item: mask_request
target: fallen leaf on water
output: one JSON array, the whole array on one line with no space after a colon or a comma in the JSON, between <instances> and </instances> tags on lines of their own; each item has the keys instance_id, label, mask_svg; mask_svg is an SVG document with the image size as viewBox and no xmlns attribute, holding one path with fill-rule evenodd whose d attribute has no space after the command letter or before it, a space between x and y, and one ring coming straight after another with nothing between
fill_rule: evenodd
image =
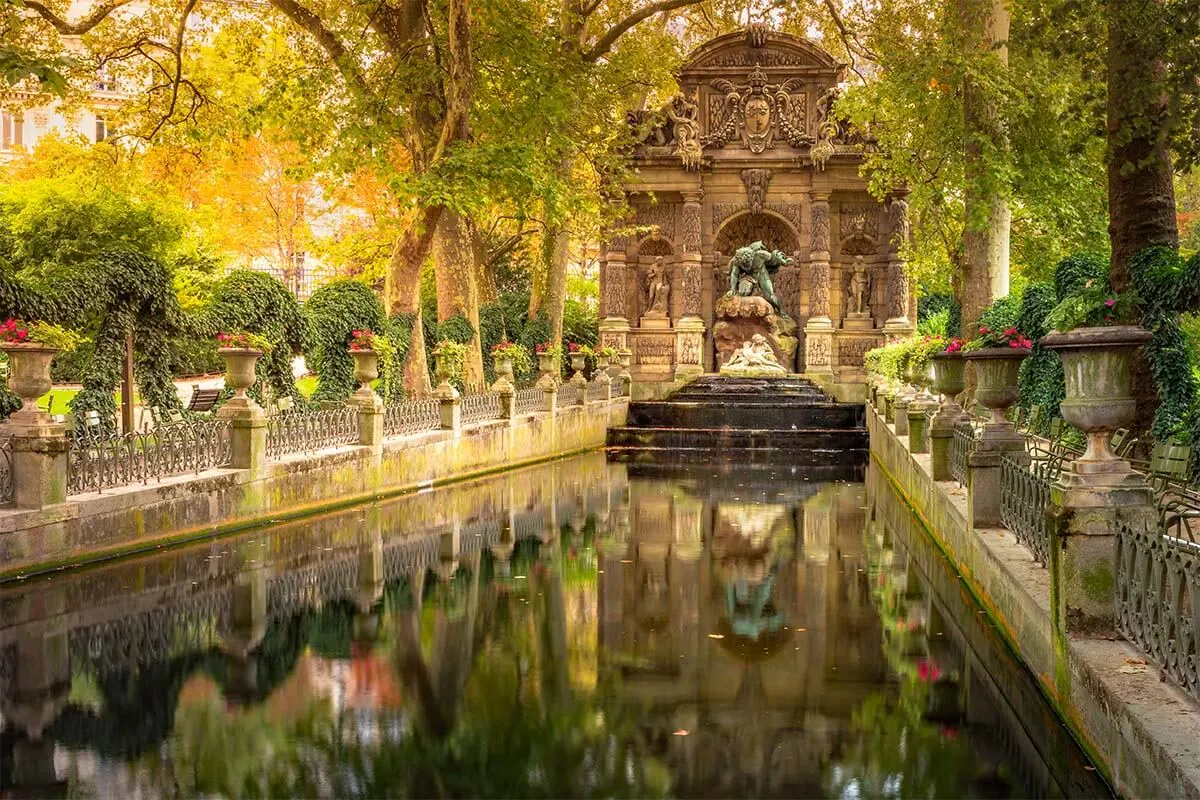
<instances>
[{"instance_id":1,"label":"fallen leaf on water","mask_svg":"<svg viewBox=\"0 0 1200 800\"><path fill-rule=\"evenodd\" d=\"M683 729L675 730L673 735L678 736L685 736L689 735L689 731Z\"/></svg>"},{"instance_id":2,"label":"fallen leaf on water","mask_svg":"<svg viewBox=\"0 0 1200 800\"><path fill-rule=\"evenodd\" d=\"M725 637L721 634L708 634L708 638L717 639L722 639Z\"/></svg>"}]
</instances>

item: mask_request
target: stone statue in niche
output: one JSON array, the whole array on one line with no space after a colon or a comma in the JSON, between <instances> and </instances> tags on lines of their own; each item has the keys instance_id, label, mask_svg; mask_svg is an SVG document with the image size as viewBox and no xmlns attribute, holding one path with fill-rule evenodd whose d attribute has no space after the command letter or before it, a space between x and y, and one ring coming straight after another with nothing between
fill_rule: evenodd
<instances>
[{"instance_id":1,"label":"stone statue in niche","mask_svg":"<svg viewBox=\"0 0 1200 800\"><path fill-rule=\"evenodd\" d=\"M756 288L770 304L777 314L785 316L778 298L775 294L771 277L780 267L792 264L792 259L780 251L767 249L760 240L738 249L729 263L729 277L730 285L729 294L749 298Z\"/></svg>"},{"instance_id":2,"label":"stone statue in niche","mask_svg":"<svg viewBox=\"0 0 1200 800\"><path fill-rule=\"evenodd\" d=\"M870 313L870 276L862 256L856 256L853 265L853 269L849 283L847 300L848 306L848 317L867 317Z\"/></svg>"},{"instance_id":3,"label":"stone statue in niche","mask_svg":"<svg viewBox=\"0 0 1200 800\"><path fill-rule=\"evenodd\" d=\"M734 351L726 362L720 369L720 373L744 376L787 375L787 369L780 364L776 358L773 349L762 334L754 333L749 341L744 342L740 348Z\"/></svg>"},{"instance_id":4,"label":"stone statue in niche","mask_svg":"<svg viewBox=\"0 0 1200 800\"><path fill-rule=\"evenodd\" d=\"M648 269L645 282L646 286L646 316L652 316L663 317L667 316L670 290L662 257L658 256Z\"/></svg>"}]
</instances>

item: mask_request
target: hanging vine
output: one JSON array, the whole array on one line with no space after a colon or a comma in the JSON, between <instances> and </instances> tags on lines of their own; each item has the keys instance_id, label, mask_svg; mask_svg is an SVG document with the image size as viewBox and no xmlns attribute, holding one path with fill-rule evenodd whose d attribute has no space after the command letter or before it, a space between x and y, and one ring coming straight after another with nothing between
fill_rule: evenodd
<instances>
[{"instance_id":1,"label":"hanging vine","mask_svg":"<svg viewBox=\"0 0 1200 800\"><path fill-rule=\"evenodd\" d=\"M353 373L353 361L348 352L352 331L367 329L389 338L392 350L380 359L382 384L386 400L402 396L402 382L389 379L389 375L398 374L402 371L403 357L399 355L399 349L390 339L391 325L380 298L366 285L360 281L345 279L331 282L317 290L305 304L304 313L310 331L306 355L310 367L318 377L318 385L312 399L324 401L344 399L356 389Z\"/></svg>"}]
</instances>

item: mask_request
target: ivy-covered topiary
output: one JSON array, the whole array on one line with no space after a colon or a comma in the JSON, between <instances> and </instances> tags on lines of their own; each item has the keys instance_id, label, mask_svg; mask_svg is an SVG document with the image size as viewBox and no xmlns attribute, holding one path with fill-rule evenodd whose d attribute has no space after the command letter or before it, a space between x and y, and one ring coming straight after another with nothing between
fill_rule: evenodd
<instances>
[{"instance_id":1,"label":"ivy-covered topiary","mask_svg":"<svg viewBox=\"0 0 1200 800\"><path fill-rule=\"evenodd\" d=\"M485 382L489 385L496 380L493 361L489 354L494 346L508 339L503 308L498 304L487 304L480 307L480 330L485 378ZM518 380L529 376L515 375Z\"/></svg>"},{"instance_id":2,"label":"ivy-covered topiary","mask_svg":"<svg viewBox=\"0 0 1200 800\"><path fill-rule=\"evenodd\" d=\"M1023 293L1017 327L1034 341L1031 356L1022 363L1020 370L1020 406L1028 408L1036 404L1048 409L1052 414L1042 414L1043 432L1065 396L1065 385L1062 365L1058 355L1040 345L1040 339L1048 333L1045 324L1046 315L1055 307L1057 299L1055 286L1050 282L1030 284Z\"/></svg>"},{"instance_id":3,"label":"ivy-covered topiary","mask_svg":"<svg viewBox=\"0 0 1200 800\"><path fill-rule=\"evenodd\" d=\"M1185 261L1176 251L1166 247L1154 247L1138 253L1131 265L1133 287L1142 301L1143 325L1153 336L1143 350L1149 362L1160 404L1154 419L1153 432L1156 439L1183 438L1194 447L1200 448L1200 388L1194 370L1195 357L1180 326L1179 313L1200 308L1200 253Z\"/></svg>"},{"instance_id":4,"label":"ivy-covered topiary","mask_svg":"<svg viewBox=\"0 0 1200 800\"><path fill-rule=\"evenodd\" d=\"M470 321L464 315L455 315L437 324L437 335L438 341L446 340L462 344L469 344L475 337L475 330Z\"/></svg>"},{"instance_id":5,"label":"ivy-covered topiary","mask_svg":"<svg viewBox=\"0 0 1200 800\"><path fill-rule=\"evenodd\" d=\"M1054 276L1054 285L1055 295L1058 302L1082 290L1089 280L1107 285L1108 281L1108 262L1106 258L1090 253L1076 253L1060 261L1056 266Z\"/></svg>"},{"instance_id":6,"label":"ivy-covered topiary","mask_svg":"<svg viewBox=\"0 0 1200 800\"><path fill-rule=\"evenodd\" d=\"M273 343L272 350L257 361L256 371L259 380L249 393L261 401L264 382L270 387L275 397L290 397L297 401L302 399L295 383L292 365L292 354L303 351L307 336L306 321L295 298L281 281L265 273L248 270L234 270L220 281L209 303L190 323L194 333L212 338L219 332L240 330L263 335Z\"/></svg>"},{"instance_id":7,"label":"ivy-covered topiary","mask_svg":"<svg viewBox=\"0 0 1200 800\"><path fill-rule=\"evenodd\" d=\"M353 361L347 351L352 331L368 329L382 335L386 333L389 323L381 300L367 285L357 280L345 279L334 281L323 286L313 294L304 306L304 312L310 332L306 354L308 365L318 378L318 384L312 399L318 401L333 401L345 399L356 389L353 373ZM381 364L381 370L394 369L394 364Z\"/></svg>"}]
</instances>

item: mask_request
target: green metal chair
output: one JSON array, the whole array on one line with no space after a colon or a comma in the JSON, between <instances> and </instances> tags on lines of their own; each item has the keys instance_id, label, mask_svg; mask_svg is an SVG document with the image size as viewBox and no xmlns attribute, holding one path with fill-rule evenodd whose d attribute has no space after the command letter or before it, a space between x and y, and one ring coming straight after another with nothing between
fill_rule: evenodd
<instances>
[{"instance_id":1,"label":"green metal chair","mask_svg":"<svg viewBox=\"0 0 1200 800\"><path fill-rule=\"evenodd\" d=\"M1149 464L1149 483L1157 493L1161 494L1173 488L1185 486L1189 482L1192 451L1189 446L1172 443L1161 443L1153 447Z\"/></svg>"},{"instance_id":2,"label":"green metal chair","mask_svg":"<svg viewBox=\"0 0 1200 800\"><path fill-rule=\"evenodd\" d=\"M1131 435L1131 432L1126 428L1120 428L1115 431L1111 440L1111 448L1115 454L1120 458L1128 458L1132 452L1138 441L1137 437Z\"/></svg>"}]
</instances>

